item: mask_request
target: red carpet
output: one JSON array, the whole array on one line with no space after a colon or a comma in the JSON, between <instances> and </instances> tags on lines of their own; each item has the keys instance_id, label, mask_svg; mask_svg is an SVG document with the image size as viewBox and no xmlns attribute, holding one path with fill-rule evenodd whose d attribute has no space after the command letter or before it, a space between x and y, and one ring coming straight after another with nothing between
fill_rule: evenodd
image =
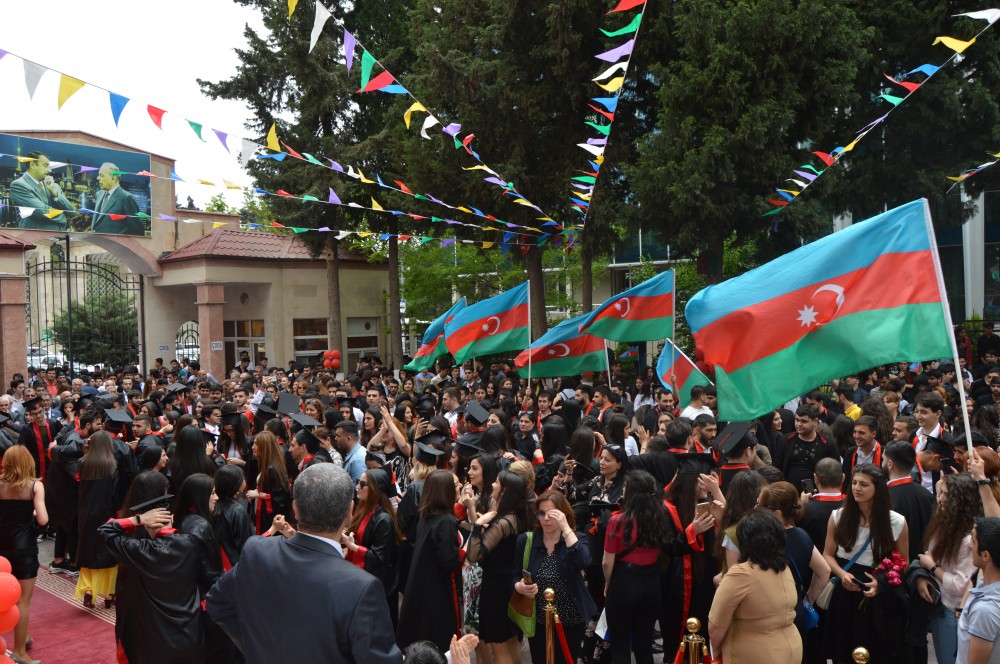
<instances>
[{"instance_id":1,"label":"red carpet","mask_svg":"<svg viewBox=\"0 0 1000 664\"><path fill-rule=\"evenodd\" d=\"M30 609L29 631L35 643L28 654L34 659L40 660L45 664L116 664L114 628L115 608L103 609L103 602L98 602L99 609L85 609L79 600L72 600L76 580L62 575L50 574L43 567L39 572ZM10 648L13 644L13 631L2 634Z\"/></svg>"}]
</instances>

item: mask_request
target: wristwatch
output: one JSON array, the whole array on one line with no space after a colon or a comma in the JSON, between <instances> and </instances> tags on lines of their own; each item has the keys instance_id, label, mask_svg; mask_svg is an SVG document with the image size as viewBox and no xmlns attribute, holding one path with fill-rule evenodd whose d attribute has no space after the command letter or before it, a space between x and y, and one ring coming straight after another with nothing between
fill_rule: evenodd
<instances>
[{"instance_id":1,"label":"wristwatch","mask_svg":"<svg viewBox=\"0 0 1000 664\"><path fill-rule=\"evenodd\" d=\"M940 564L936 564L929 570L930 574L934 575L937 569L941 568Z\"/></svg>"},{"instance_id":2,"label":"wristwatch","mask_svg":"<svg viewBox=\"0 0 1000 664\"><path fill-rule=\"evenodd\" d=\"M566 538L573 534L574 531L570 529L565 529L561 534L563 538Z\"/></svg>"},{"instance_id":3,"label":"wristwatch","mask_svg":"<svg viewBox=\"0 0 1000 664\"><path fill-rule=\"evenodd\" d=\"M984 485L988 485L992 484L992 480L988 479L981 479L976 481L977 484L981 486Z\"/></svg>"}]
</instances>

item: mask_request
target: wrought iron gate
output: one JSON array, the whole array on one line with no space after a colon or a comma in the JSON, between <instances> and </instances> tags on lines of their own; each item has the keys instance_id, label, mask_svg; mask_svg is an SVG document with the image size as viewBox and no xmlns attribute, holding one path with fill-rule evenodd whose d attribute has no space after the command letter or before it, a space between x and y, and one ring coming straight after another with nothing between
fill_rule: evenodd
<instances>
[{"instance_id":1,"label":"wrought iron gate","mask_svg":"<svg viewBox=\"0 0 1000 664\"><path fill-rule=\"evenodd\" d=\"M87 256L67 261L62 245L53 245L51 253L27 264L27 311L28 365L36 367L72 366L75 373L84 368L138 365L142 356L139 332L139 313L143 292L142 276L122 270L121 266Z\"/></svg>"}]
</instances>

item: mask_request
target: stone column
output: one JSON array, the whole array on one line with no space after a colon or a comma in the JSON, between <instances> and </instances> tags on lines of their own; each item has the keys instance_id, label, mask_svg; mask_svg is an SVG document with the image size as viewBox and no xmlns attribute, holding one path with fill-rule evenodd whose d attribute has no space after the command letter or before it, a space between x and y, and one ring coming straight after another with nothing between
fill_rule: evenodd
<instances>
[{"instance_id":1,"label":"stone column","mask_svg":"<svg viewBox=\"0 0 1000 664\"><path fill-rule=\"evenodd\" d=\"M224 288L223 283L201 283L196 285L196 304L198 308L198 315L200 350L200 362L202 369L211 374L220 382L224 380L226 376L223 323L223 307L225 303ZM219 350L212 350L212 342L218 342Z\"/></svg>"},{"instance_id":2,"label":"stone column","mask_svg":"<svg viewBox=\"0 0 1000 664\"><path fill-rule=\"evenodd\" d=\"M26 314L27 296L26 291L27 277L9 274L0 274L0 327L3 331L2 351L0 351L0 376L7 381L15 373L27 374L27 347Z\"/></svg>"}]
</instances>

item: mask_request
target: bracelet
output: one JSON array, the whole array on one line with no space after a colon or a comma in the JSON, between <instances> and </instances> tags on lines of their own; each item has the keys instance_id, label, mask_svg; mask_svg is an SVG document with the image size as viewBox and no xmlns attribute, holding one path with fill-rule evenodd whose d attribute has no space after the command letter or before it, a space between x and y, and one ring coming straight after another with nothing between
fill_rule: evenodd
<instances>
[{"instance_id":1,"label":"bracelet","mask_svg":"<svg viewBox=\"0 0 1000 664\"><path fill-rule=\"evenodd\" d=\"M563 538L567 538L575 533L574 532L574 531L570 529L567 529L562 532L562 536Z\"/></svg>"},{"instance_id":2,"label":"bracelet","mask_svg":"<svg viewBox=\"0 0 1000 664\"><path fill-rule=\"evenodd\" d=\"M935 574L936 570L940 568L941 567L940 564L935 564L929 571L932 575Z\"/></svg>"},{"instance_id":3,"label":"bracelet","mask_svg":"<svg viewBox=\"0 0 1000 664\"><path fill-rule=\"evenodd\" d=\"M976 480L976 483L981 486L989 485L992 484L992 480L988 479L979 479L981 480Z\"/></svg>"}]
</instances>

